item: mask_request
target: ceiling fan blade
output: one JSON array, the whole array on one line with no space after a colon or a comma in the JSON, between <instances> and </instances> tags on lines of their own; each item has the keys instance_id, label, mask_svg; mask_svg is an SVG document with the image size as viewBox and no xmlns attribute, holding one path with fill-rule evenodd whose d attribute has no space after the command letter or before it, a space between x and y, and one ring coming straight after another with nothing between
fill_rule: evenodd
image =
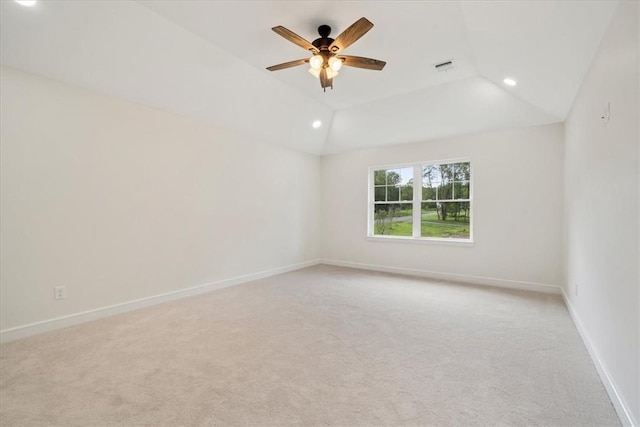
<instances>
[{"instance_id":1,"label":"ceiling fan blade","mask_svg":"<svg viewBox=\"0 0 640 427\"><path fill-rule=\"evenodd\" d=\"M320 80L321 86L326 92L326 88L329 87L333 88L332 81L333 79L328 77L327 70L327 68L323 68L320 72L319 78Z\"/></svg>"},{"instance_id":2,"label":"ceiling fan blade","mask_svg":"<svg viewBox=\"0 0 640 427\"><path fill-rule=\"evenodd\" d=\"M284 69L297 66L302 65L309 62L309 60L307 59L298 59L300 60L296 60L279 64L268 67L266 69L270 71L275 71Z\"/></svg>"},{"instance_id":3,"label":"ceiling fan blade","mask_svg":"<svg viewBox=\"0 0 640 427\"><path fill-rule=\"evenodd\" d=\"M332 52L336 52L340 50L343 50L352 44L360 38L374 26L370 21L363 17L357 21L341 33L332 43L328 49Z\"/></svg>"},{"instance_id":4,"label":"ceiling fan blade","mask_svg":"<svg viewBox=\"0 0 640 427\"><path fill-rule=\"evenodd\" d=\"M373 70L382 70L386 64L386 62L370 58L361 57L357 56L343 55L339 55L338 58L342 60L344 65L353 67L366 69Z\"/></svg>"},{"instance_id":5,"label":"ceiling fan blade","mask_svg":"<svg viewBox=\"0 0 640 427\"><path fill-rule=\"evenodd\" d=\"M308 41L293 32L282 26L277 26L272 28L272 30L284 38L293 43L301 47L306 50L312 51L313 53L317 53L319 50Z\"/></svg>"}]
</instances>

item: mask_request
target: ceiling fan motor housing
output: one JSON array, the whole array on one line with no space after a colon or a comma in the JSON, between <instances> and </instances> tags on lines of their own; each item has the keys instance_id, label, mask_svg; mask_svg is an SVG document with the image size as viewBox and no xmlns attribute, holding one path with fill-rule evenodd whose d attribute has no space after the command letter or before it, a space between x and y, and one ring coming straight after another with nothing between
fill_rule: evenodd
<instances>
[{"instance_id":1,"label":"ceiling fan motor housing","mask_svg":"<svg viewBox=\"0 0 640 427\"><path fill-rule=\"evenodd\" d=\"M331 32L331 27L327 25L320 25L318 28L318 32L322 39L323 38L328 38L328 37Z\"/></svg>"},{"instance_id":2,"label":"ceiling fan motor housing","mask_svg":"<svg viewBox=\"0 0 640 427\"><path fill-rule=\"evenodd\" d=\"M318 27L318 32L320 37L312 42L312 45L317 48L320 52L329 51L329 47L334 41L334 39L329 37L329 35L331 32L331 27L327 25L322 25Z\"/></svg>"}]
</instances>

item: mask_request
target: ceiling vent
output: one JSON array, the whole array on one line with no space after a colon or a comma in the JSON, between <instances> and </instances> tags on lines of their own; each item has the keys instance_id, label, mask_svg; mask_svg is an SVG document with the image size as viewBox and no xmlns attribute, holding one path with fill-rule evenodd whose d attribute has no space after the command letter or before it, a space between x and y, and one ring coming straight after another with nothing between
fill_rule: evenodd
<instances>
[{"instance_id":1,"label":"ceiling vent","mask_svg":"<svg viewBox=\"0 0 640 427\"><path fill-rule=\"evenodd\" d=\"M434 65L435 70L439 72L446 72L452 70L454 67L453 60L447 60L449 61L442 62Z\"/></svg>"}]
</instances>

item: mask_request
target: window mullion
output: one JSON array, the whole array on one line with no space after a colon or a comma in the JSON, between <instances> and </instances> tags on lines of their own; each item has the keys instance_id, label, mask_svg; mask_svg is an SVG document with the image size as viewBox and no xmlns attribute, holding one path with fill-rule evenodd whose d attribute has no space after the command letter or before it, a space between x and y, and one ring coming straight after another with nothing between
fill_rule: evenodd
<instances>
[{"instance_id":1,"label":"window mullion","mask_svg":"<svg viewBox=\"0 0 640 427\"><path fill-rule=\"evenodd\" d=\"M415 238L421 236L421 208L422 186L422 173L420 165L414 165L413 168L413 221L412 236Z\"/></svg>"},{"instance_id":2,"label":"window mullion","mask_svg":"<svg viewBox=\"0 0 640 427\"><path fill-rule=\"evenodd\" d=\"M370 182L369 189L369 202L370 202L368 214L368 226L367 224L368 231L368 235L370 236L374 235L374 223L375 201L375 192L376 188L375 177L375 170L370 170L369 181Z\"/></svg>"}]
</instances>

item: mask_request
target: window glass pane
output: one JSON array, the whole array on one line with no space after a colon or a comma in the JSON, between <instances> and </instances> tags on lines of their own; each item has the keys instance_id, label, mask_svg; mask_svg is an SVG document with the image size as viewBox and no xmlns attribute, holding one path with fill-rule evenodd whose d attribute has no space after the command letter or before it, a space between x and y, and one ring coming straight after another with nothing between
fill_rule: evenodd
<instances>
[{"instance_id":1,"label":"window glass pane","mask_svg":"<svg viewBox=\"0 0 640 427\"><path fill-rule=\"evenodd\" d=\"M404 168L394 169L387 174L387 185L413 185L413 166L408 168Z\"/></svg>"},{"instance_id":2,"label":"window glass pane","mask_svg":"<svg viewBox=\"0 0 640 427\"><path fill-rule=\"evenodd\" d=\"M387 201L400 201L400 188L395 186L388 186L386 187L387 191Z\"/></svg>"},{"instance_id":3,"label":"window glass pane","mask_svg":"<svg viewBox=\"0 0 640 427\"><path fill-rule=\"evenodd\" d=\"M412 232L413 222L412 217L413 213L412 208L412 204L408 203L404 204L394 203L396 204L378 204L374 206L374 235L412 236Z\"/></svg>"},{"instance_id":4,"label":"window glass pane","mask_svg":"<svg viewBox=\"0 0 640 427\"><path fill-rule=\"evenodd\" d=\"M453 198L453 192L452 194L453 187L453 183L450 182L446 183L443 182L439 187L438 190L438 199L436 200L449 200Z\"/></svg>"},{"instance_id":5,"label":"window glass pane","mask_svg":"<svg viewBox=\"0 0 640 427\"><path fill-rule=\"evenodd\" d=\"M401 192L400 196L402 201L412 201L413 199L413 186L411 185L406 185L401 187Z\"/></svg>"},{"instance_id":6,"label":"window glass pane","mask_svg":"<svg viewBox=\"0 0 640 427\"><path fill-rule=\"evenodd\" d=\"M455 166L455 180L458 181L469 181L470 179L470 165L469 161L464 163L457 163Z\"/></svg>"},{"instance_id":7,"label":"window glass pane","mask_svg":"<svg viewBox=\"0 0 640 427\"><path fill-rule=\"evenodd\" d=\"M386 170L377 170L375 171L374 172L374 184L377 185L385 185L386 183Z\"/></svg>"},{"instance_id":8,"label":"window glass pane","mask_svg":"<svg viewBox=\"0 0 640 427\"><path fill-rule=\"evenodd\" d=\"M399 170L387 170L386 173L386 185L391 186L395 186L400 185L402 181L402 177Z\"/></svg>"},{"instance_id":9,"label":"window glass pane","mask_svg":"<svg viewBox=\"0 0 640 427\"><path fill-rule=\"evenodd\" d=\"M454 180L454 174L455 164L443 164L439 166L442 184L449 184L453 182Z\"/></svg>"},{"instance_id":10,"label":"window glass pane","mask_svg":"<svg viewBox=\"0 0 640 427\"><path fill-rule=\"evenodd\" d=\"M376 186L374 190L375 194L374 201L378 202L379 201L386 201L386 187L382 186Z\"/></svg>"},{"instance_id":11,"label":"window glass pane","mask_svg":"<svg viewBox=\"0 0 640 427\"><path fill-rule=\"evenodd\" d=\"M470 185L469 181L463 181L461 182L455 182L454 185L454 198L457 199L469 199L469 193Z\"/></svg>"},{"instance_id":12,"label":"window glass pane","mask_svg":"<svg viewBox=\"0 0 640 427\"><path fill-rule=\"evenodd\" d=\"M469 207L469 202L442 202L438 203L422 203L421 222L421 237L445 238L466 239L470 239L470 225L471 215Z\"/></svg>"},{"instance_id":13,"label":"window glass pane","mask_svg":"<svg viewBox=\"0 0 640 427\"><path fill-rule=\"evenodd\" d=\"M386 185L388 186L387 195L389 201L409 201L413 199L413 170L412 166L407 168L400 168L386 171Z\"/></svg>"},{"instance_id":14,"label":"window glass pane","mask_svg":"<svg viewBox=\"0 0 640 427\"><path fill-rule=\"evenodd\" d=\"M396 172L400 175L400 179L399 184L404 185L412 185L413 183L413 167L408 167L406 168L401 168L396 170Z\"/></svg>"},{"instance_id":15,"label":"window glass pane","mask_svg":"<svg viewBox=\"0 0 640 427\"><path fill-rule=\"evenodd\" d=\"M423 184L422 191L422 200L436 200L436 188L425 186Z\"/></svg>"},{"instance_id":16,"label":"window glass pane","mask_svg":"<svg viewBox=\"0 0 640 427\"><path fill-rule=\"evenodd\" d=\"M440 169L439 169L438 165L426 165L422 167L423 185L429 187L437 187L441 181Z\"/></svg>"}]
</instances>

